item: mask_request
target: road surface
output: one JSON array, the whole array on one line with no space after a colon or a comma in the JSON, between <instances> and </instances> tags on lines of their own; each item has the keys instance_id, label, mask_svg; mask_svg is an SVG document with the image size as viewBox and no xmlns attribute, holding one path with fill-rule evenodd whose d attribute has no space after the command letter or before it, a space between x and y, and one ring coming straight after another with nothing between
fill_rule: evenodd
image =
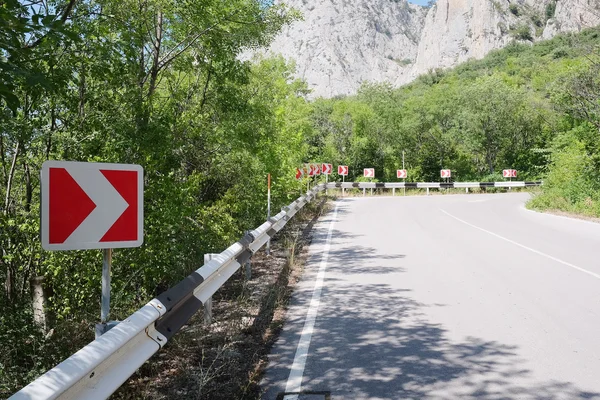
<instances>
[{"instance_id":1,"label":"road surface","mask_svg":"<svg viewBox=\"0 0 600 400\"><path fill-rule=\"evenodd\" d=\"M295 292L284 329L271 354L269 366L262 383L265 399L296 399L301 400L346 399L600 399L600 224L532 212L523 208L528 194L518 194L356 198L336 201L335 208L319 221L309 252L309 262ZM307 394L283 396L283 392L303 392Z\"/></svg>"}]
</instances>

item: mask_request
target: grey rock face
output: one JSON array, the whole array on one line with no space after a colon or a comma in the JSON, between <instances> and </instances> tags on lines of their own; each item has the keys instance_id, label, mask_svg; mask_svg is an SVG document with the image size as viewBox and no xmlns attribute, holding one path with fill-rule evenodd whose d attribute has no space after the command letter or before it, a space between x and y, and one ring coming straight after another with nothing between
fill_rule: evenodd
<instances>
[{"instance_id":1,"label":"grey rock face","mask_svg":"<svg viewBox=\"0 0 600 400\"><path fill-rule=\"evenodd\" d=\"M560 32L577 31L600 23L600 0L440 0L430 8L413 5L404 0L285 0L285 3L301 11L305 18L290 25L276 38L268 51L296 61L298 77L306 80L315 97L328 97L355 93L363 81L388 82L396 86L407 83L434 68L448 68L470 59L481 59L491 50L503 47L514 40L529 42L550 38Z\"/></svg>"},{"instance_id":2,"label":"grey rock face","mask_svg":"<svg viewBox=\"0 0 600 400\"><path fill-rule=\"evenodd\" d=\"M286 28L270 47L271 51L296 60L298 76L306 80L317 96L330 96L353 93L363 81L395 81L398 76L405 75L416 58L425 16L427 10L422 7L411 5L404 0L291 0L286 3L301 11L305 19Z\"/></svg>"}]
</instances>

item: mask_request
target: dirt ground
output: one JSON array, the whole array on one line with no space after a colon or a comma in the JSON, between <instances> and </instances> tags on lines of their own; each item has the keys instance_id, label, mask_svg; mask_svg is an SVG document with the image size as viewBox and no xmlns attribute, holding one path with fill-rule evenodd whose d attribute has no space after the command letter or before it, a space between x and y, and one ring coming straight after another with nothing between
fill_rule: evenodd
<instances>
[{"instance_id":1,"label":"dirt ground","mask_svg":"<svg viewBox=\"0 0 600 400\"><path fill-rule=\"evenodd\" d=\"M311 239L312 226L328 206L324 198L310 204L293 218L271 243L271 253L268 257L263 249L255 254L251 260L252 278L246 281L243 267L213 296L213 322L207 326L203 324L203 311L198 312L164 348L140 368L111 398L116 399L208 399L212 400L239 399L258 399L260 395L259 383L265 367L270 350L283 326L286 308L294 286L302 271Z\"/></svg>"}]
</instances>

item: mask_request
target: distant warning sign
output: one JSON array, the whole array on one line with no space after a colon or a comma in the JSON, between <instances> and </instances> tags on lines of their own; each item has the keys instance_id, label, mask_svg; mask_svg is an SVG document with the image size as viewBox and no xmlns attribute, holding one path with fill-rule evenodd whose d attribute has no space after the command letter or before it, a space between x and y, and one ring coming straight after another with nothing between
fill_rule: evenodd
<instances>
[{"instance_id":1,"label":"distant warning sign","mask_svg":"<svg viewBox=\"0 0 600 400\"><path fill-rule=\"evenodd\" d=\"M511 169L507 169L503 170L503 177L506 178L516 178L517 176L517 170Z\"/></svg>"},{"instance_id":2,"label":"distant warning sign","mask_svg":"<svg viewBox=\"0 0 600 400\"><path fill-rule=\"evenodd\" d=\"M374 178L375 176L375 172L374 168L365 168L364 171L364 177L370 178Z\"/></svg>"},{"instance_id":3,"label":"distant warning sign","mask_svg":"<svg viewBox=\"0 0 600 400\"><path fill-rule=\"evenodd\" d=\"M401 170L397 170L397 178L406 179L407 177L407 170L403 169Z\"/></svg>"},{"instance_id":4,"label":"distant warning sign","mask_svg":"<svg viewBox=\"0 0 600 400\"><path fill-rule=\"evenodd\" d=\"M441 178L451 178L451 170L449 169L442 169L441 172Z\"/></svg>"}]
</instances>

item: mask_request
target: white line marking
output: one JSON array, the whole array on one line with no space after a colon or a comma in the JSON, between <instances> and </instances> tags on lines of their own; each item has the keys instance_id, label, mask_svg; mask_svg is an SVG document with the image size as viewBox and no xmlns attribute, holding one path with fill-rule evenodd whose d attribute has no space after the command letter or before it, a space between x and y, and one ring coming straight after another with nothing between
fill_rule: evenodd
<instances>
[{"instance_id":1,"label":"white line marking","mask_svg":"<svg viewBox=\"0 0 600 400\"><path fill-rule=\"evenodd\" d=\"M331 238L338 211L339 202L335 208L328 230L325 246L323 250L322 256L309 308L306 317L305 322L297 348L294 359L287 382L285 392L292 392L297 393L301 391L302 381L306 363L309 348L320 303L320 300L330 247ZM285 396L283 400L298 400L298 394Z\"/></svg>"},{"instance_id":2,"label":"white line marking","mask_svg":"<svg viewBox=\"0 0 600 400\"><path fill-rule=\"evenodd\" d=\"M562 260L539 251L521 244L517 242L499 235L480 227L476 226L457 217L453 215L442 209L440 209L442 212L458 221L471 227L479 230L489 234L505 241L532 252L569 267L592 276L600 280L600 275Z\"/></svg>"}]
</instances>

